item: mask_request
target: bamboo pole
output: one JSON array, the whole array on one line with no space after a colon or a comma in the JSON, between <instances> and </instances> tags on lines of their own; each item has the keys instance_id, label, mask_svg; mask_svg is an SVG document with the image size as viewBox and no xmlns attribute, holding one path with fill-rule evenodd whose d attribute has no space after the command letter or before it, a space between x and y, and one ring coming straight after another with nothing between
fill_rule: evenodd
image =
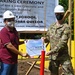
<instances>
[{"instance_id":1,"label":"bamboo pole","mask_svg":"<svg viewBox=\"0 0 75 75\"><path fill-rule=\"evenodd\" d=\"M75 49L75 0L74 1L74 51ZM75 75L75 57L74 59L74 75ZM74 58L75 56L75 50L74 52Z\"/></svg>"},{"instance_id":2,"label":"bamboo pole","mask_svg":"<svg viewBox=\"0 0 75 75\"><path fill-rule=\"evenodd\" d=\"M38 61L34 61L28 70L25 75L29 75L30 72L36 63ZM37 57L40 58L40 56Z\"/></svg>"},{"instance_id":3,"label":"bamboo pole","mask_svg":"<svg viewBox=\"0 0 75 75\"><path fill-rule=\"evenodd\" d=\"M69 6L70 14L68 18L68 23L70 26L71 28L72 18L72 0L69 0ZM69 45L69 55L71 55L71 36L70 34ZM70 33L71 35L71 30Z\"/></svg>"}]
</instances>

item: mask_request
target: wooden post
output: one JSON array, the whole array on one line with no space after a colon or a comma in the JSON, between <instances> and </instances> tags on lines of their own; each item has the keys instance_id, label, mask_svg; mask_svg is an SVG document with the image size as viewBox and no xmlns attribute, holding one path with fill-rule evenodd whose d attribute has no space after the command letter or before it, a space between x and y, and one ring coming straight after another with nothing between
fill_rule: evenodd
<instances>
[{"instance_id":1,"label":"wooden post","mask_svg":"<svg viewBox=\"0 0 75 75\"><path fill-rule=\"evenodd\" d=\"M74 75L75 75L75 0L74 1L74 63L73 61L74 65Z\"/></svg>"},{"instance_id":2,"label":"wooden post","mask_svg":"<svg viewBox=\"0 0 75 75\"><path fill-rule=\"evenodd\" d=\"M69 0L69 6L70 14L68 18L68 23L70 26L71 28L72 24L72 0ZM72 35L70 35L69 44L69 55L71 55L71 37ZM71 30L70 33L71 34Z\"/></svg>"},{"instance_id":3,"label":"wooden post","mask_svg":"<svg viewBox=\"0 0 75 75\"><path fill-rule=\"evenodd\" d=\"M36 63L38 61L34 61L33 63L28 70L25 75L29 75L30 72ZM40 56L37 57L40 58Z\"/></svg>"}]
</instances>

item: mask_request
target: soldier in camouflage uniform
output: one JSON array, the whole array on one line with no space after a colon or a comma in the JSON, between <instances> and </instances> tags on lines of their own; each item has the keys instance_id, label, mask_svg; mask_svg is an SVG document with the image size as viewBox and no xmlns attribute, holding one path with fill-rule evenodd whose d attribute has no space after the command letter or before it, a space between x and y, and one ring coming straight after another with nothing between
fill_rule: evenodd
<instances>
[{"instance_id":1,"label":"soldier in camouflage uniform","mask_svg":"<svg viewBox=\"0 0 75 75\"><path fill-rule=\"evenodd\" d=\"M51 71L51 75L59 75L58 72L59 67L61 64L62 68L62 74L60 75L74 75L72 66L71 61L71 59L68 53L68 45L67 47L68 40L70 36L70 29L69 25L66 24L68 23L62 23L62 21L61 21L63 17L64 13L64 9L63 6L59 5L57 6L56 6L54 10L57 21L57 22L51 25L50 26L47 32L47 35L45 39L43 40L46 42L50 42L50 46L51 50L50 51L46 53L46 55L50 55L50 56L49 70Z\"/></svg>"}]
</instances>

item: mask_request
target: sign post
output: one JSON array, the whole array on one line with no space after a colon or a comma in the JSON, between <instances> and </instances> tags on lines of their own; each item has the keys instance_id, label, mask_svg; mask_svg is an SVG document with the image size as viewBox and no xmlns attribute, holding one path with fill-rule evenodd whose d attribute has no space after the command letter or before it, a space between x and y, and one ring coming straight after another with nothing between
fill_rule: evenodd
<instances>
[{"instance_id":1,"label":"sign post","mask_svg":"<svg viewBox=\"0 0 75 75\"><path fill-rule=\"evenodd\" d=\"M40 70L40 75L44 75L44 67L45 55L45 51L43 49L41 52L41 59Z\"/></svg>"}]
</instances>

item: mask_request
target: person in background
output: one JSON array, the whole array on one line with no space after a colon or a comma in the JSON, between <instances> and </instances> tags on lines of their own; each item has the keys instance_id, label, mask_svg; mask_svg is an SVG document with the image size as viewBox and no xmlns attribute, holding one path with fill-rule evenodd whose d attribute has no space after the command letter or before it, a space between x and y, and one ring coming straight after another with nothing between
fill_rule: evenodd
<instances>
[{"instance_id":1,"label":"person in background","mask_svg":"<svg viewBox=\"0 0 75 75\"><path fill-rule=\"evenodd\" d=\"M0 34L0 40L1 38L0 43L0 58L1 66L0 71L0 75L17 75L17 61L18 55L21 55L23 57L27 57L28 55L29 54L25 53L24 54L18 50L19 45L25 43L22 41L23 42L19 42L18 33L15 27L15 17L13 13L10 11L8 10L4 12L3 17L4 22L5 26L1 29Z\"/></svg>"},{"instance_id":2,"label":"person in background","mask_svg":"<svg viewBox=\"0 0 75 75\"><path fill-rule=\"evenodd\" d=\"M50 26L47 32L46 37L41 38L45 41L43 42L48 42L46 43L50 42L50 51L45 53L47 54L45 55L50 56L49 71L50 69L51 73L50 75L59 75L58 73L59 67L61 64L62 68L62 74L59 74L62 75L74 75L73 69L71 61L71 58L68 53L68 45L67 45L69 37L70 37L70 30L71 30L69 25L66 23L62 22L62 19L64 15L64 7L60 5L57 5L54 10L55 15L57 20L56 23L55 23L51 25Z\"/></svg>"}]
</instances>

